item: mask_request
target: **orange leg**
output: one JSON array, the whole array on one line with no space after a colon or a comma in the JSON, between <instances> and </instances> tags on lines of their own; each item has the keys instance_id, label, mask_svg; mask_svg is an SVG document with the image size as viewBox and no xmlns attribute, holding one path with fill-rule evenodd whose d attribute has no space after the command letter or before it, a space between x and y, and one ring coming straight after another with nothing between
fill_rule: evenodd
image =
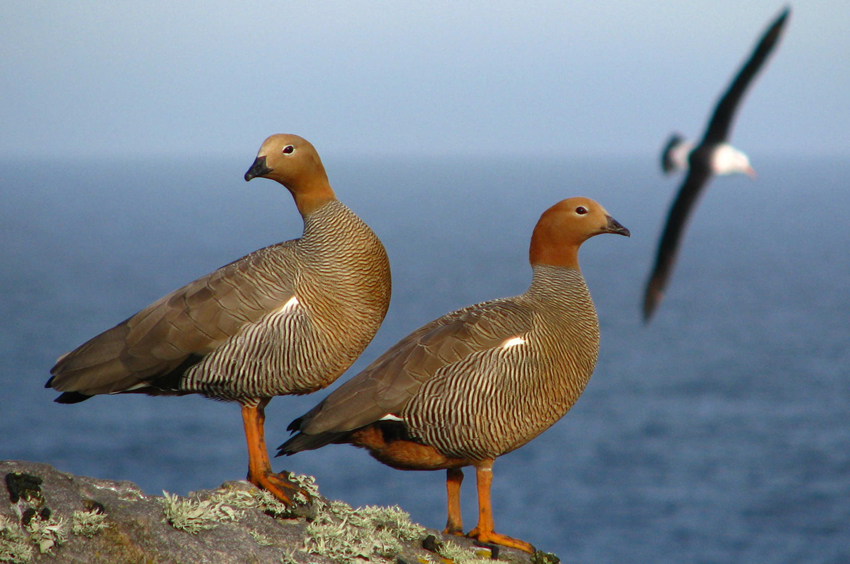
<instances>
[{"instance_id":1,"label":"orange leg","mask_svg":"<svg viewBox=\"0 0 850 564\"><path fill-rule=\"evenodd\" d=\"M462 535L462 528L463 530L460 500L460 488L464 477L462 469L458 468L451 468L447 470L447 482L446 480L448 499L448 517L446 529L442 532L445 534Z\"/></svg>"},{"instance_id":2,"label":"orange leg","mask_svg":"<svg viewBox=\"0 0 850 564\"><path fill-rule=\"evenodd\" d=\"M268 491L286 505L293 505L292 496L299 491L298 487L279 474L273 472L270 463L264 438L264 408L271 399L263 399L257 407L242 406L242 415L248 448L249 464L248 481L259 487Z\"/></svg>"},{"instance_id":3,"label":"orange leg","mask_svg":"<svg viewBox=\"0 0 850 564\"><path fill-rule=\"evenodd\" d=\"M486 460L476 464L476 471L479 511L479 519L477 527L466 535L481 542L493 543L525 551L531 553L535 552L534 547L529 543L503 535L494 532L494 523L492 514L491 495L492 470L493 460Z\"/></svg>"}]
</instances>

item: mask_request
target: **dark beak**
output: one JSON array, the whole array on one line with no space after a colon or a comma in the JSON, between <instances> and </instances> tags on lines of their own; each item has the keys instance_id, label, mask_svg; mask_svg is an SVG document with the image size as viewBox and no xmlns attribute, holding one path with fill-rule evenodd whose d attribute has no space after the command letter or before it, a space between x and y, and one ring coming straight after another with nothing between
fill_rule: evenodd
<instances>
[{"instance_id":1,"label":"dark beak","mask_svg":"<svg viewBox=\"0 0 850 564\"><path fill-rule=\"evenodd\" d=\"M606 216L608 222L606 226L602 229L602 232L623 235L629 237L630 235L630 231L613 218L610 216Z\"/></svg>"},{"instance_id":2,"label":"dark beak","mask_svg":"<svg viewBox=\"0 0 850 564\"><path fill-rule=\"evenodd\" d=\"M273 171L266 166L266 156L257 157L249 169L244 176L245 180L248 181L256 177L261 177Z\"/></svg>"}]
</instances>

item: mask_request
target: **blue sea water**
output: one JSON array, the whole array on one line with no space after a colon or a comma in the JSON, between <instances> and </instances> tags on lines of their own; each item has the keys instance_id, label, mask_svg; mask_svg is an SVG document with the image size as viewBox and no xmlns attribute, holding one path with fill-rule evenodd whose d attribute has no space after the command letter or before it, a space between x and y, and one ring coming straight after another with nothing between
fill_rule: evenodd
<instances>
[{"instance_id":1,"label":"blue sea water","mask_svg":"<svg viewBox=\"0 0 850 564\"><path fill-rule=\"evenodd\" d=\"M585 244L579 257L600 317L602 341L599 363L586 392L567 416L531 444L496 461L493 496L497 531L523 539L574 563L759 562L850 562L850 259L850 160L754 158L760 178L715 178L692 221L670 289L654 321L646 327L639 318L639 301L664 216L679 181L660 177L655 159L532 159L516 156L505 159L324 159L339 197L370 224L386 245L393 267L394 295L389 314L375 340L342 382L414 328L448 311L477 301L521 293L528 283L527 246L532 227L545 207L573 194L593 197L632 232L632 238L599 236ZM98 397L78 405L58 405L44 385L55 357L124 319L163 294L254 249L300 235L301 225L289 195L273 182L240 180L252 158L117 161L2 161L0 173L0 458L48 462L62 471L137 482L147 493L186 492L245 477L247 458L238 406L198 398ZM323 494L355 504L398 504L424 525L441 529L445 521L444 473L391 471L352 446L334 446L274 461L275 468L316 475ZM274 399L267 411L267 438L272 448L287 439L286 425L325 395L323 391L308 397ZM476 524L474 473L467 471L463 500L467 530Z\"/></svg>"}]
</instances>

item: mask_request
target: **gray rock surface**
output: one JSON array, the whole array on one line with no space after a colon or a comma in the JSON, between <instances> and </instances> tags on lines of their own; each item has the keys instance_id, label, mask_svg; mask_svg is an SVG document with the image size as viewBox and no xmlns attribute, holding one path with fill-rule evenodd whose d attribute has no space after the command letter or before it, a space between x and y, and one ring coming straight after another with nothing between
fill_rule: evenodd
<instances>
[{"instance_id":1,"label":"gray rock surface","mask_svg":"<svg viewBox=\"0 0 850 564\"><path fill-rule=\"evenodd\" d=\"M474 546L469 538L447 537L409 521L408 515L398 508L355 508L320 497L311 477L297 477L312 500L291 510L245 481L227 482L215 490L196 491L187 497L145 495L134 483L103 480L63 473L46 464L15 461L0 461L0 563L115 563L198 564L387 562L413 564L424 562L493 562L489 549ZM533 556L503 547L498 550L498 562L532 563L557 562L556 557L539 553Z\"/></svg>"}]
</instances>

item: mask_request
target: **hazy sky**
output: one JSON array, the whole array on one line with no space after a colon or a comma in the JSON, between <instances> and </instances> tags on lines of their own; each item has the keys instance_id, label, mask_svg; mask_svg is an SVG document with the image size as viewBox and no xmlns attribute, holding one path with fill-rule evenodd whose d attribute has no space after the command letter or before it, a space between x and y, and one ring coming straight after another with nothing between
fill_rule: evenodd
<instances>
[{"instance_id":1,"label":"hazy sky","mask_svg":"<svg viewBox=\"0 0 850 564\"><path fill-rule=\"evenodd\" d=\"M784 5L778 0L612 1L473 2L251 1L46 2L5 0L0 5L0 156L39 155L89 156L151 154L254 154L266 135L291 131L311 139L323 153L348 154L468 153L473 154L655 154L672 129L699 136L714 104L766 26ZM785 36L745 101L733 132L733 142L750 154L850 154L850 7L845 0L808 0L795 5Z\"/></svg>"}]
</instances>

